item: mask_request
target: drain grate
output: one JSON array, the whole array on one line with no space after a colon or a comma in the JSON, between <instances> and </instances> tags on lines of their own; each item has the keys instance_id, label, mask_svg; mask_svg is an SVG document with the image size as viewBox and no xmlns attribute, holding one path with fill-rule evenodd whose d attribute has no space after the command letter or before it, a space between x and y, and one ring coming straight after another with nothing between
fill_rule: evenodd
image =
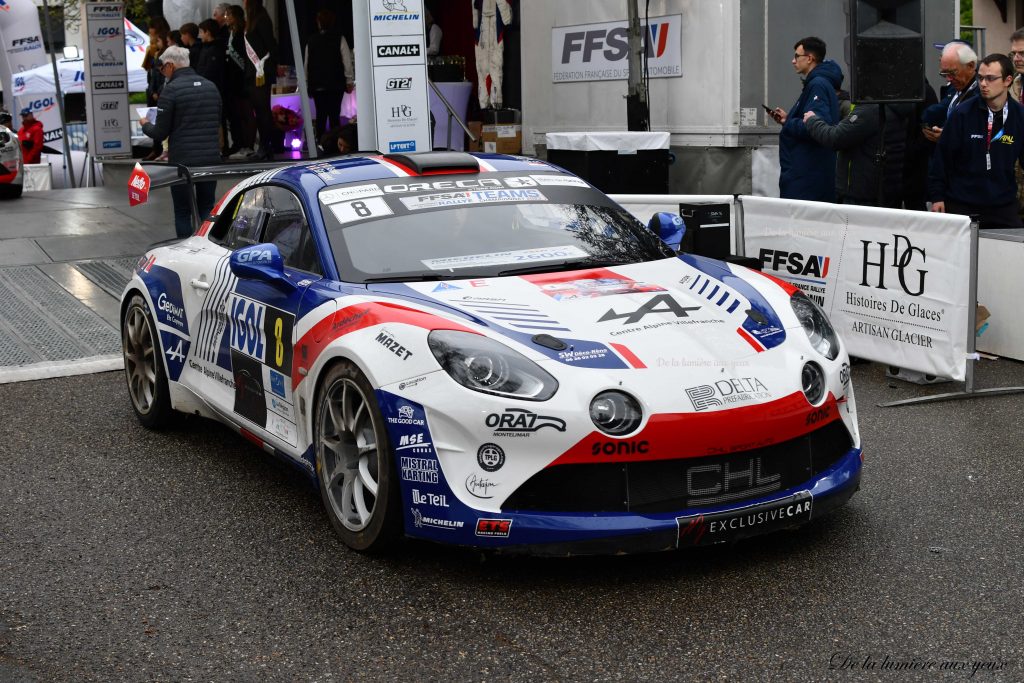
<instances>
[{"instance_id":1,"label":"drain grate","mask_svg":"<svg viewBox=\"0 0 1024 683\"><path fill-rule=\"evenodd\" d=\"M135 265L138 259L130 257L119 259L84 261L72 264L76 269L106 292L115 298L119 298L131 276Z\"/></svg>"},{"instance_id":2,"label":"drain grate","mask_svg":"<svg viewBox=\"0 0 1024 683\"><path fill-rule=\"evenodd\" d=\"M20 365L33 362L68 360L120 352L120 341L118 331L34 266L0 269L0 345L0 366Z\"/></svg>"}]
</instances>

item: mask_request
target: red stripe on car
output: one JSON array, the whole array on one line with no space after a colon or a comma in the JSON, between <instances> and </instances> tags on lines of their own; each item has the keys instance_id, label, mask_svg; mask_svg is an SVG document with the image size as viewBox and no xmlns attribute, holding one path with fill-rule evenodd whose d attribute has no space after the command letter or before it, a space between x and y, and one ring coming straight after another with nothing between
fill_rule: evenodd
<instances>
[{"instance_id":1,"label":"red stripe on car","mask_svg":"<svg viewBox=\"0 0 1024 683\"><path fill-rule=\"evenodd\" d=\"M811 406L802 392L798 391L787 396L765 403L759 403L730 409L685 413L667 413L652 415L647 424L638 434L624 438L614 438L594 430L548 465L649 461L691 458L757 449L795 439L841 418L835 397L831 393L820 407Z\"/></svg>"}]
</instances>

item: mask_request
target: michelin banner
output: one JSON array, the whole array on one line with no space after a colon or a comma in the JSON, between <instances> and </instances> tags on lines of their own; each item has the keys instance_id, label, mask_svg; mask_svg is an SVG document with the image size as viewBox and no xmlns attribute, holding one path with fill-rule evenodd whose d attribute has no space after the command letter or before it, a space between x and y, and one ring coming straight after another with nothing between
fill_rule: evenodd
<instances>
[{"instance_id":1,"label":"michelin banner","mask_svg":"<svg viewBox=\"0 0 1024 683\"><path fill-rule=\"evenodd\" d=\"M851 355L959 381L965 380L970 296L970 220L964 216L746 196L741 197L746 255L760 260L764 271L795 284L825 310Z\"/></svg>"}]
</instances>

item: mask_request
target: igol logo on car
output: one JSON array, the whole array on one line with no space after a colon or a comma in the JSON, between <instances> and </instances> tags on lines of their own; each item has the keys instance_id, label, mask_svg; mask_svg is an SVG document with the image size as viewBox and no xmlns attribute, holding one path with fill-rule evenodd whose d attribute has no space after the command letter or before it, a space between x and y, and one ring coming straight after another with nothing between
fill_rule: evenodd
<instances>
[{"instance_id":1,"label":"igol logo on car","mask_svg":"<svg viewBox=\"0 0 1024 683\"><path fill-rule=\"evenodd\" d=\"M494 472L500 469L504 465L505 459L505 455L503 449L496 444L490 443L486 443L479 447L477 457L479 466L485 471L490 472Z\"/></svg>"},{"instance_id":2,"label":"igol logo on car","mask_svg":"<svg viewBox=\"0 0 1024 683\"><path fill-rule=\"evenodd\" d=\"M557 417L540 415L526 409L510 408L501 413L490 413L485 420L486 426L495 430L493 436L510 436L523 437L538 431L545 427L549 427L559 432L564 432L566 428L566 421Z\"/></svg>"}]
</instances>

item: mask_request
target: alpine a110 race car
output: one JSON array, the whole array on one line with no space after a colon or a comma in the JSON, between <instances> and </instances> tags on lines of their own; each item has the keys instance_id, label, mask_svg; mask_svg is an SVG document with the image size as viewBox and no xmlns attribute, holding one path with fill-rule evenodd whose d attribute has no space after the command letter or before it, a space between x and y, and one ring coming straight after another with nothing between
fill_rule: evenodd
<instances>
[{"instance_id":1,"label":"alpine a110 race car","mask_svg":"<svg viewBox=\"0 0 1024 683\"><path fill-rule=\"evenodd\" d=\"M19 140L16 133L4 125L0 125L0 199L15 198L22 196L24 177L24 169Z\"/></svg>"},{"instance_id":2,"label":"alpine a110 race car","mask_svg":"<svg viewBox=\"0 0 1024 683\"><path fill-rule=\"evenodd\" d=\"M720 543L806 523L844 504L859 487L862 458L847 352L823 312L795 287L760 272L676 251L681 233L679 217L657 213L650 229L589 183L541 160L501 155L434 152L403 155L362 155L272 169L248 178L229 191L192 237L152 249L140 260L122 299L124 362L130 398L140 422L155 429L178 411L222 420L260 447L300 467L318 486L329 517L345 544L362 552L381 550L402 536L493 550L555 555L652 551Z\"/></svg>"}]
</instances>

